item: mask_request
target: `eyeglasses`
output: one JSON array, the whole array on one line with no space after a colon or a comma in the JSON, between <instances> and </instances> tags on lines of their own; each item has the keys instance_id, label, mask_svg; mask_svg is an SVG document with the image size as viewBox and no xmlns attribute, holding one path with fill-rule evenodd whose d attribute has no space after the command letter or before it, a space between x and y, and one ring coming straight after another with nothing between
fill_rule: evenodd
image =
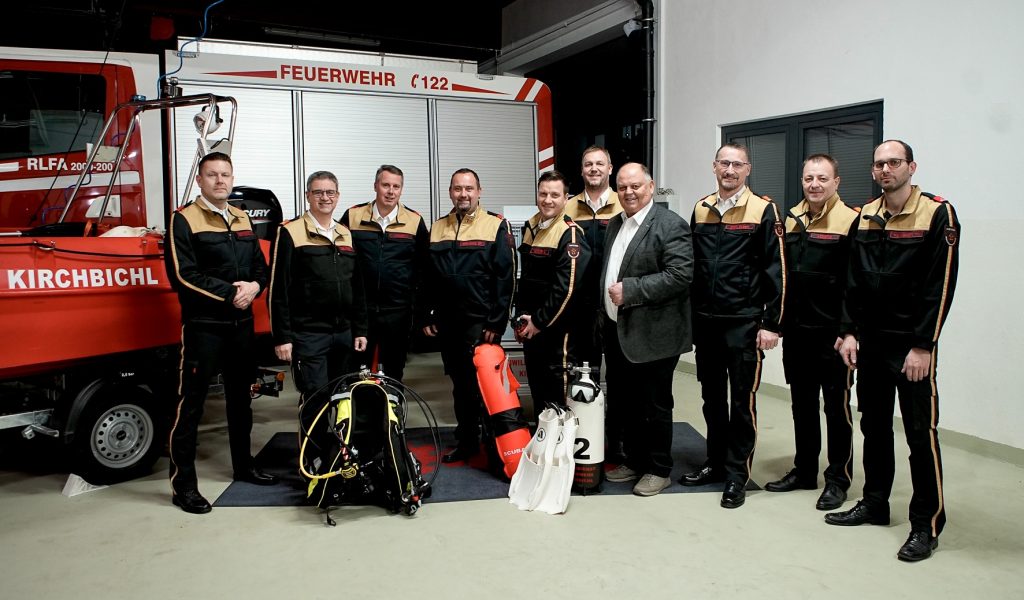
<instances>
[{"instance_id":1,"label":"eyeglasses","mask_svg":"<svg viewBox=\"0 0 1024 600\"><path fill-rule=\"evenodd\" d=\"M331 200L335 199L339 196L339 192L335 190L311 190L309 194L318 199L326 198Z\"/></svg>"},{"instance_id":2,"label":"eyeglasses","mask_svg":"<svg viewBox=\"0 0 1024 600\"><path fill-rule=\"evenodd\" d=\"M737 161L721 160L715 160L715 163L723 169L728 169L730 166L739 169L751 163L747 162Z\"/></svg>"},{"instance_id":3,"label":"eyeglasses","mask_svg":"<svg viewBox=\"0 0 1024 600\"><path fill-rule=\"evenodd\" d=\"M904 163L909 161L905 159L894 158L881 161L877 161L873 163L871 167L873 171L880 171L884 168L887 164L892 171L900 167Z\"/></svg>"}]
</instances>

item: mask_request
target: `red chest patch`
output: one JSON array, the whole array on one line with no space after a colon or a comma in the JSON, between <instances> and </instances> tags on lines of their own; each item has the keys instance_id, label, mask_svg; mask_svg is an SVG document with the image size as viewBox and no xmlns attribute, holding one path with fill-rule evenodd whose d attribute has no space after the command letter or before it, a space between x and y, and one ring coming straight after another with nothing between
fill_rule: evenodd
<instances>
[{"instance_id":1,"label":"red chest patch","mask_svg":"<svg viewBox=\"0 0 1024 600\"><path fill-rule=\"evenodd\" d=\"M469 247L473 248L484 247L486 244L486 242L481 240L477 240L473 241L462 241L458 242L457 247L463 248L464 247Z\"/></svg>"},{"instance_id":2,"label":"red chest patch","mask_svg":"<svg viewBox=\"0 0 1024 600\"><path fill-rule=\"evenodd\" d=\"M808 235L809 239L815 240L830 241L837 241L842 237L838 234L818 233L813 232Z\"/></svg>"},{"instance_id":3,"label":"red chest patch","mask_svg":"<svg viewBox=\"0 0 1024 600\"><path fill-rule=\"evenodd\" d=\"M919 239L925 237L926 231L922 230L915 230L911 231L887 231L889 239Z\"/></svg>"},{"instance_id":4,"label":"red chest patch","mask_svg":"<svg viewBox=\"0 0 1024 600\"><path fill-rule=\"evenodd\" d=\"M235 232L237 238L244 239L254 237L254 232L250 230L243 230Z\"/></svg>"},{"instance_id":5,"label":"red chest patch","mask_svg":"<svg viewBox=\"0 0 1024 600\"><path fill-rule=\"evenodd\" d=\"M735 224L727 224L723 227L727 231L754 231L758 225L754 223L737 223Z\"/></svg>"},{"instance_id":6,"label":"red chest patch","mask_svg":"<svg viewBox=\"0 0 1024 600\"><path fill-rule=\"evenodd\" d=\"M533 256L544 256L544 257L552 255L552 249L548 248L543 248L531 247L529 254Z\"/></svg>"},{"instance_id":7,"label":"red chest patch","mask_svg":"<svg viewBox=\"0 0 1024 600\"><path fill-rule=\"evenodd\" d=\"M393 239L406 240L414 238L413 234L396 232L394 233L388 233L387 236L389 239Z\"/></svg>"}]
</instances>

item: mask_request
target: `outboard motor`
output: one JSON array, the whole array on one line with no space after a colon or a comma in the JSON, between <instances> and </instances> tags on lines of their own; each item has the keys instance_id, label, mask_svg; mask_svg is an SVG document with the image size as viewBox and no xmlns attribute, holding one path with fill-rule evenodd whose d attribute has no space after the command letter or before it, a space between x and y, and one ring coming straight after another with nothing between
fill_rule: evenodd
<instances>
[{"instance_id":1,"label":"outboard motor","mask_svg":"<svg viewBox=\"0 0 1024 600\"><path fill-rule=\"evenodd\" d=\"M228 203L245 211L252 221L255 233L259 239L273 241L276 236L277 229L283 221L283 213L279 200L271 190L244 186L236 186L228 198Z\"/></svg>"}]
</instances>

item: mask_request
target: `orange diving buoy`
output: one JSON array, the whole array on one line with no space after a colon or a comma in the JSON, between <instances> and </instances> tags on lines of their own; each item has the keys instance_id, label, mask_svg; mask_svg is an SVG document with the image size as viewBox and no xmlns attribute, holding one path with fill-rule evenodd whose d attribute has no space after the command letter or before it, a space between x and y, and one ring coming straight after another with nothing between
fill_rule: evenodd
<instances>
[{"instance_id":1,"label":"orange diving buoy","mask_svg":"<svg viewBox=\"0 0 1024 600\"><path fill-rule=\"evenodd\" d=\"M517 390L520 386L511 371L504 350L497 344L481 344L476 347L474 354L474 364L482 397L490 418L499 455L504 465L504 473L510 478L514 475L518 467L523 449L530 442L531 436L523 416Z\"/></svg>"}]
</instances>

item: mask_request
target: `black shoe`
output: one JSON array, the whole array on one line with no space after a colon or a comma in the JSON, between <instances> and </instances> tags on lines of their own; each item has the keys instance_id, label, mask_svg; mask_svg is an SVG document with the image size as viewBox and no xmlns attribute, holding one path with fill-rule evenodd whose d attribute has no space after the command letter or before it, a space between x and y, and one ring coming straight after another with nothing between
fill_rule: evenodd
<instances>
[{"instance_id":1,"label":"black shoe","mask_svg":"<svg viewBox=\"0 0 1024 600\"><path fill-rule=\"evenodd\" d=\"M693 472L685 474L679 479L679 483L685 486L700 486L713 483L725 482L725 473L723 469L719 467L714 467L708 464L706 464L699 469Z\"/></svg>"},{"instance_id":2,"label":"black shoe","mask_svg":"<svg viewBox=\"0 0 1024 600\"><path fill-rule=\"evenodd\" d=\"M889 525L889 516L887 512L884 514L876 513L872 513L871 509L861 500L853 508L847 511L826 514L824 518L826 523L831 525L846 526L858 526L863 524L884 525Z\"/></svg>"},{"instance_id":3,"label":"black shoe","mask_svg":"<svg viewBox=\"0 0 1024 600\"><path fill-rule=\"evenodd\" d=\"M734 509L743 505L745 501L745 490L743 485L737 482L729 481L725 487L720 504L724 508Z\"/></svg>"},{"instance_id":4,"label":"black shoe","mask_svg":"<svg viewBox=\"0 0 1024 600\"><path fill-rule=\"evenodd\" d=\"M172 494L172 503L188 513L195 514L203 514L211 512L212 508L211 504L201 495L197 489L190 489Z\"/></svg>"},{"instance_id":5,"label":"black shoe","mask_svg":"<svg viewBox=\"0 0 1024 600\"><path fill-rule=\"evenodd\" d=\"M793 469L779 480L767 483L764 490L771 492L787 492L800 489L808 490L817 489L816 475L814 478L801 478L796 469Z\"/></svg>"},{"instance_id":6,"label":"black shoe","mask_svg":"<svg viewBox=\"0 0 1024 600\"><path fill-rule=\"evenodd\" d=\"M902 561L909 562L915 562L929 558L938 545L937 537L932 537L928 531L919 530L911 532L907 540L899 550L897 554L897 558Z\"/></svg>"},{"instance_id":7,"label":"black shoe","mask_svg":"<svg viewBox=\"0 0 1024 600\"><path fill-rule=\"evenodd\" d=\"M837 484L832 482L826 482L823 492L819 497L816 503L817 510L833 510L838 508L847 500L847 492Z\"/></svg>"},{"instance_id":8,"label":"black shoe","mask_svg":"<svg viewBox=\"0 0 1024 600\"><path fill-rule=\"evenodd\" d=\"M268 486L278 483L278 477L274 475L266 473L254 466L242 472L234 472L233 477L234 481L240 481L250 483L255 485Z\"/></svg>"},{"instance_id":9,"label":"black shoe","mask_svg":"<svg viewBox=\"0 0 1024 600\"><path fill-rule=\"evenodd\" d=\"M442 457L442 463L447 464L462 461L466 461L479 454L479 445L470 446L460 444L453 450Z\"/></svg>"}]
</instances>

